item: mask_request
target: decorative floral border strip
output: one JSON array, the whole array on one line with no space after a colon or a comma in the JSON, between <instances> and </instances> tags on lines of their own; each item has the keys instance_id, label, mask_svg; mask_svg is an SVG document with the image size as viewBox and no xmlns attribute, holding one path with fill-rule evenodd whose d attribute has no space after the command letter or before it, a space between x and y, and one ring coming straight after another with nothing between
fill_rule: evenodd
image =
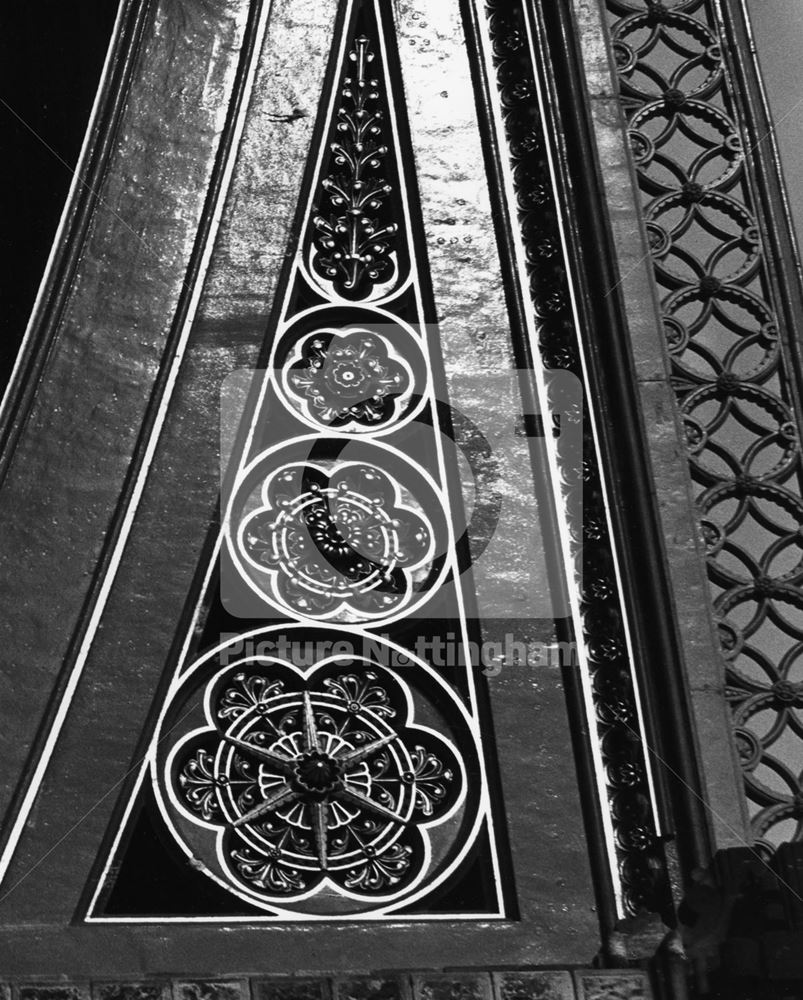
<instances>
[{"instance_id":1,"label":"decorative floral border strip","mask_svg":"<svg viewBox=\"0 0 803 1000\"><path fill-rule=\"evenodd\" d=\"M586 409L575 418L582 422L583 448L581 464L573 454L558 454L563 498L563 515L568 524L576 587L580 590L579 612L584 665L589 676L601 785L612 841L613 877L622 916L663 909L667 898L666 867L657 827L623 608L592 411L586 385ZM549 373L570 372L585 384L581 345L573 311L554 182L550 168L548 139L540 108L527 18L523 3L486 0L485 5L496 85L498 89L515 203L509 207L519 228L528 281L524 294L530 297L540 362L547 369L547 394L560 393L560 379L550 382ZM553 413L564 409L556 398Z\"/></svg>"}]
</instances>

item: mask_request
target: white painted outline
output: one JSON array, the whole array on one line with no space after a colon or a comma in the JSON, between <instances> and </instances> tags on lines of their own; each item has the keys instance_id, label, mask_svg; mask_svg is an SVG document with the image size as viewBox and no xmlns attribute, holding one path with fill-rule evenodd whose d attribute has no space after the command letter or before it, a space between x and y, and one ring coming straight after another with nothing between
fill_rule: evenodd
<instances>
[{"instance_id":1,"label":"white painted outline","mask_svg":"<svg viewBox=\"0 0 803 1000\"><path fill-rule=\"evenodd\" d=\"M314 416L312 399L303 397L289 385L290 369L302 359L302 352L314 337L332 334L331 347L338 338L353 337L360 334L368 335L381 342L390 360L399 365L405 371L409 384L394 403L396 413L378 425L362 424L354 418L347 424L337 426L334 430L357 437L389 435L413 420L423 409L425 402L423 394L416 405L411 408L410 403L417 389L415 374L407 358L396 350L385 335L373 329L365 328L356 323L344 329L322 327L303 335L292 347L278 377L276 367L272 368L270 373L275 389L288 407L309 427L317 432L331 431L332 427ZM404 346L408 351L415 341ZM405 330L407 324L395 324Z\"/></svg>"},{"instance_id":2,"label":"white painted outline","mask_svg":"<svg viewBox=\"0 0 803 1000\"><path fill-rule=\"evenodd\" d=\"M376 289L380 287L384 290L375 296L360 300L351 300L340 295L333 287L327 288L328 283L314 275L311 266L312 255L314 251L310 248L309 261L305 261L301 256L298 260L298 270L313 289L327 297L331 305L350 306L361 305L370 306L384 306L396 299L412 284L414 273L412 268L404 280L398 286L394 287L395 278L392 278L382 286L376 285ZM397 258L395 251L388 256ZM398 264L396 260L397 274L399 270Z\"/></svg>"},{"instance_id":3,"label":"white painted outline","mask_svg":"<svg viewBox=\"0 0 803 1000\"><path fill-rule=\"evenodd\" d=\"M171 750L161 768L155 754L150 763L160 811L170 830L189 857L193 857L193 852L175 827L165 803L164 790L173 807L195 824L213 829L216 834L218 862L223 870L232 866L221 855L226 832L220 823L207 823L190 811L178 797L169 779L175 757L185 744L200 734L219 731L214 722L214 707L211 703L211 691L223 675L257 663L275 664L296 675L301 683L306 683L313 675L342 660L348 661L350 670L355 670L354 661L376 670L376 665L365 656L338 655L327 657L306 669L300 669L283 659L267 656L246 657L228 664L206 682L204 694L204 709L208 724L185 735ZM300 903L332 889L342 897L372 908L379 917L420 898L422 893L414 891L425 878L431 861L431 847L428 831L449 821L466 802L468 794L466 769L458 749L450 738L430 727L414 722L415 707L409 686L397 672L382 665L379 670L391 677L404 694L406 705L406 718L399 723L398 729L425 732L436 737L450 749L458 763L461 785L460 794L448 812L435 820L416 822L415 827L423 833L425 859L415 880L398 891L368 896L348 891L326 879L309 891L292 895L292 903ZM239 890L223 879L214 878L225 888L247 902L283 919L296 920L335 919L329 914L319 916L282 907L279 898L267 904L264 897L245 889ZM409 654L417 668L421 669L438 685L470 728L470 716L443 680L421 660ZM182 686L192 681L191 674L207 665L211 657L205 657L197 663L182 681ZM459 863L456 858L439 877L439 881L448 877ZM365 913L340 914L341 919L361 919ZM390 842L397 840L404 833L401 827ZM423 887L424 895L432 890L433 882ZM481 750L475 739L474 753L479 754ZM414 795L410 801L410 816L414 805ZM475 824L471 844L478 831ZM208 869L204 874L215 877ZM317 692L311 692L314 703ZM281 627L269 631L283 631Z\"/></svg>"},{"instance_id":4,"label":"white painted outline","mask_svg":"<svg viewBox=\"0 0 803 1000\"><path fill-rule=\"evenodd\" d=\"M85 921L91 923L132 923L141 924L186 923L218 924L245 923L269 925L289 920L294 923L311 922L317 923L379 921L388 919L386 913L343 915L314 915L293 913L290 917L247 915L242 916L112 917L94 915L101 892L107 882L109 871L119 851L120 844L146 775L150 773L153 790L161 809L163 805L154 772L156 764L156 741L153 741L144 760L89 906ZM229 646L235 643L254 641L266 636L297 631L308 634L309 626L301 623L256 629L220 643L184 672L176 674L165 697L156 726L156 732L161 730L169 704L190 673L208 661L217 657ZM460 852L451 866L456 869L470 850L486 821L490 836L491 826L486 783L478 797L475 821ZM411 651L396 643L382 639L368 631L349 626L327 624L314 626L317 631L324 633L338 632L352 637L359 636L372 643L380 643L410 659L417 659ZM443 922L457 919L484 921L507 918L500 898L497 912L446 914L416 914L403 919L412 921ZM450 693L474 740L479 761L483 760L481 737L478 720ZM440 686L448 686L424 661L418 661ZM445 876L440 876L420 889L420 895L427 895ZM216 881L230 893L236 894L229 883L224 883L206 869L204 874ZM400 908L414 901L406 897L394 907ZM182 839L176 837L177 846L186 851ZM256 656L254 660L271 658ZM284 666L288 661L279 660ZM461 799L454 808L459 808ZM204 695L208 698L208 687Z\"/></svg>"},{"instance_id":5,"label":"white painted outline","mask_svg":"<svg viewBox=\"0 0 803 1000\"><path fill-rule=\"evenodd\" d=\"M478 810L475 825L458 856L461 861L475 840L484 819L487 826L496 895L497 913L479 913L474 917L463 913L426 916L417 915L408 919L459 920L475 918L485 920L505 917L501 875L493 810L491 805L486 762L476 714L472 716L471 730L477 743L481 785L478 801ZM443 488L436 487L436 493L444 496L442 507L446 522L448 549L443 571L451 570L454 583L462 644L466 653L470 650L465 602L457 560L454 529L441 433L434 433L438 471ZM390 78L382 12L378 0L372 0L378 28L379 43L382 53L382 67L388 102L390 122L394 140L393 147L396 156L402 207L406 232L412 233L412 223L406 189L394 95ZM105 882L121 836L142 780L140 776L125 813L116 839L90 905L88 919L97 922L162 922L165 918L112 918L91 916L101 889ZM412 279L420 273L414 240L409 240L410 275L404 286L413 283L419 328L425 331L428 344L434 333L426 324L420 284ZM253 442L264 410L269 378L263 378L243 450L243 463L253 449ZM326 145L322 142L318 150L315 169L306 208L305 218L309 218L321 174ZM286 317L290 298L294 290L294 280L301 266L302 249L299 248L286 285L281 314ZM476 713L477 695L473 664L466 664L465 676L469 702ZM226 529L225 523L218 536L210 566L205 578L205 586L210 582ZM328 135L339 90L336 84L332 89L324 129ZM307 914L294 919L329 923L343 920L342 915L327 915L319 916ZM426 395L433 414L437 413L437 398L433 379L429 378ZM218 923L231 922L232 918L215 917L175 918L181 922L200 921ZM344 64L343 58L348 44L348 31L342 31L337 58L339 67ZM184 658L176 667L175 679L183 679L194 670L194 665L184 670ZM360 305L347 300L336 298L324 308ZM353 0L348 0L344 24L350 24L353 9ZM440 883L442 875L428 883L422 892L428 893ZM369 435L342 435L348 440L371 441ZM182 657L186 658L192 635L191 629L182 647ZM306 628L321 624L317 619L313 619L296 627ZM202 609L200 601L193 616L193 624L199 620ZM352 633L361 631L359 625L341 626ZM424 476L434 482L425 470L407 460ZM337 623L326 622L326 629L339 629ZM261 629L237 638L244 639L259 634ZM165 705L169 704L173 690L173 685L166 696ZM261 919L252 916L243 919L252 923ZM277 917L260 918L274 923ZM286 441L274 447L286 447L290 442ZM280 627L286 631L294 626L288 625ZM225 885L229 893L234 891L230 885ZM362 914L360 920L372 919ZM411 652L398 647L408 656ZM385 919L382 914L373 919ZM218 653L221 646L211 652ZM400 322L393 316L393 323ZM411 901L406 897L404 905ZM373 642L379 637L371 636ZM296 620L301 617L294 613Z\"/></svg>"},{"instance_id":6,"label":"white painted outline","mask_svg":"<svg viewBox=\"0 0 803 1000\"><path fill-rule=\"evenodd\" d=\"M326 614L318 616L306 615L296 609L282 603L273 586L280 572L258 564L247 555L243 538L246 527L253 517L269 509L268 488L275 474L300 464L297 459L275 467L266 475L261 488L263 506L248 514L237 526L235 539L232 535L232 508L239 499L238 490L263 463L270 467L269 458L285 450L294 451L298 445L308 443L312 446L321 440L319 436L305 437L286 440L257 456L239 475L223 523L223 530L230 556L242 579L259 598L293 619L311 624L332 621L342 613L360 614L353 624L379 628L408 617L434 597L452 566L449 559L450 549L440 552L436 545L436 529L430 516L405 503L401 490L405 489L413 498L418 499L408 484L398 482L383 466L379 457L373 463L390 481L396 493L396 507L424 520L429 528L430 544L423 559L410 568L410 572L442 555L446 557L437 577L417 598L410 599L414 581L407 575L406 603L402 603L389 614L381 611L371 615L356 611L347 600ZM424 480L441 506L448 531L448 518L446 502L442 491L425 469L405 457L398 449L379 441L373 441L366 436L338 435L331 434L326 437L327 442L345 441L366 451L376 448L386 450L403 466L408 466ZM271 577L272 595L267 594L241 565L245 559L254 569ZM339 463L333 471L370 463L370 459L351 458ZM308 466L328 474L320 463L307 462Z\"/></svg>"},{"instance_id":7,"label":"white painted outline","mask_svg":"<svg viewBox=\"0 0 803 1000\"><path fill-rule=\"evenodd\" d=\"M400 158L401 148L394 94L390 78L383 16L379 0L372 0L378 27L379 41L383 56L382 63L387 91L391 125L394 136L400 182L403 193L402 202L407 233L412 233L413 229L405 183L404 165ZM504 905L496 833L494 823L494 812L491 806L485 755L482 751L479 755L481 783L481 793L487 817L489 842L499 911L503 913ZM467 619L454 535L454 523L450 503L445 507L449 537L455 592L457 599L463 647L467 652L471 649L469 641ZM465 673L469 694L469 699L476 716L477 694L474 670L475 665L467 663ZM440 475L448 496L448 479L446 472L441 435L434 434ZM432 335L431 329L426 325L420 283L416 283L414 288L419 317L419 327L427 333L428 340ZM416 251L415 240L411 239L409 243L411 274L420 274ZM437 399L433 380L430 379L429 388L432 413L437 414Z\"/></svg>"},{"instance_id":8,"label":"white painted outline","mask_svg":"<svg viewBox=\"0 0 803 1000\"><path fill-rule=\"evenodd\" d=\"M550 482L557 511L564 514L556 519L560 538L564 572L574 628L586 715L593 732L598 732L587 649L583 640L583 630L578 591L571 583L576 577L569 522L566 516L566 502L561 489L561 475L556 443L548 433L544 438L550 473ZM590 744L605 835L608 861L618 912L623 914L621 881L614 844L614 834L599 738L591 738ZM481 38L488 92L498 148L503 151L508 149L500 96L496 84L496 74L492 56L492 46L485 11L478 6L477 0L472 0ZM525 250L517 222L515 189L509 157L503 154L498 158L503 177L509 230L513 238L518 274L522 276L527 274ZM533 360L533 371L542 414L551 411L543 367L538 362L541 356L534 309L529 294L522 294L522 299ZM567 270L574 321L579 322L573 283ZM548 160L554 191L556 180L549 142L547 143ZM538 74L534 73L540 109L543 116L543 104ZM562 248L565 256L568 248L561 223ZM533 55L528 23L528 37Z\"/></svg>"}]
</instances>

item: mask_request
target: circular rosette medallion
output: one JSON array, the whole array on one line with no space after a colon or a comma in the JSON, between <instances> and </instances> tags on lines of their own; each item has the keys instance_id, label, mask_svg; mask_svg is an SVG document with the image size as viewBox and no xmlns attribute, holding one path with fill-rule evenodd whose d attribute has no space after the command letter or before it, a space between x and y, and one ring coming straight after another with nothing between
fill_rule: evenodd
<instances>
[{"instance_id":1,"label":"circular rosette medallion","mask_svg":"<svg viewBox=\"0 0 803 1000\"><path fill-rule=\"evenodd\" d=\"M274 359L275 372L280 394L287 405L314 428L361 434L397 428L417 413L425 401L426 367L418 340L408 328L398 323L378 323L373 315L370 322L305 330L310 324L309 318L293 327L282 339Z\"/></svg>"},{"instance_id":2,"label":"circular rosette medallion","mask_svg":"<svg viewBox=\"0 0 803 1000\"><path fill-rule=\"evenodd\" d=\"M467 799L466 769L476 770L476 754L458 701L424 664L421 680L437 689L437 704L388 668L363 656L329 657L304 672L287 661L267 656L248 657L220 668L221 655L194 668L175 692L158 743L156 768L160 802L169 825L186 852L202 863L199 867L233 893L276 914L338 915L359 914L401 903L444 879L460 860L469 807L476 813L476 796ZM212 666L219 668L205 683L202 678ZM461 734L466 747L457 747L454 734Z\"/></svg>"},{"instance_id":3,"label":"circular rosette medallion","mask_svg":"<svg viewBox=\"0 0 803 1000\"><path fill-rule=\"evenodd\" d=\"M228 518L229 546L235 564L252 589L272 605L293 616L323 620L377 623L411 611L437 585L443 573L448 535L441 499L428 478L394 450L384 446L355 442L344 447L337 458L312 460L316 442L305 441L271 450L252 464L235 493Z\"/></svg>"}]
</instances>

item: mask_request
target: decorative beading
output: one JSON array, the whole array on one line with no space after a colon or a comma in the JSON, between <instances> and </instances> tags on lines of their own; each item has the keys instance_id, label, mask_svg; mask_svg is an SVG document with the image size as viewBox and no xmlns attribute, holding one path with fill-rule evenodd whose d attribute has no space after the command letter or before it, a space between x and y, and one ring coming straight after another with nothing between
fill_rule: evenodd
<instances>
[{"instance_id":1,"label":"decorative beading","mask_svg":"<svg viewBox=\"0 0 803 1000\"><path fill-rule=\"evenodd\" d=\"M803 736L800 693L803 673L803 500L793 369L781 332L761 233L763 226L737 92L727 69L715 4L709 0L687 0L673 4L608 0L613 42L634 162L637 170L677 398L686 426L688 454L708 557L711 593L727 667L728 694L755 835L768 853L781 841L803 839L803 803L800 768Z\"/></svg>"},{"instance_id":2,"label":"decorative beading","mask_svg":"<svg viewBox=\"0 0 803 1000\"><path fill-rule=\"evenodd\" d=\"M577 638L585 648L596 713L596 737L600 746L610 814L624 913L659 910L666 902L666 870L662 849L655 835L655 824L630 662L596 442L589 415L594 402L587 397L582 413L562 399L564 381L546 376L552 411L581 423L583 439L582 457L573 446L572 435L557 436L564 503L581 600L582 635ZM578 336L573 317L554 188L550 171L544 122L540 116L522 4L485 1L486 9L516 201L514 206L524 250L541 360L548 372L571 372L585 386Z\"/></svg>"}]
</instances>

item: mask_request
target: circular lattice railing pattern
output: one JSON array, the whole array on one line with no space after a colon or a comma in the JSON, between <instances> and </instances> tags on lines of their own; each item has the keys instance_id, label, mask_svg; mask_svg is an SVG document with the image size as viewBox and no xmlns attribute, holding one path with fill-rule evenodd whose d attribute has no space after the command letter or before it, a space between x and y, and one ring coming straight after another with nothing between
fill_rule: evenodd
<instances>
[{"instance_id":1,"label":"circular lattice railing pattern","mask_svg":"<svg viewBox=\"0 0 803 1000\"><path fill-rule=\"evenodd\" d=\"M783 348L761 234L762 230L735 93L724 58L714 4L707 0L670 3L608 0L614 48L633 156L642 193L651 255L662 298L665 333L674 371L674 385L686 427L689 459L709 558L709 578L727 669L727 688L755 835L768 852L783 841L803 839L803 788L800 769L803 750L803 503L801 496L801 458L790 363Z\"/></svg>"}]
</instances>

